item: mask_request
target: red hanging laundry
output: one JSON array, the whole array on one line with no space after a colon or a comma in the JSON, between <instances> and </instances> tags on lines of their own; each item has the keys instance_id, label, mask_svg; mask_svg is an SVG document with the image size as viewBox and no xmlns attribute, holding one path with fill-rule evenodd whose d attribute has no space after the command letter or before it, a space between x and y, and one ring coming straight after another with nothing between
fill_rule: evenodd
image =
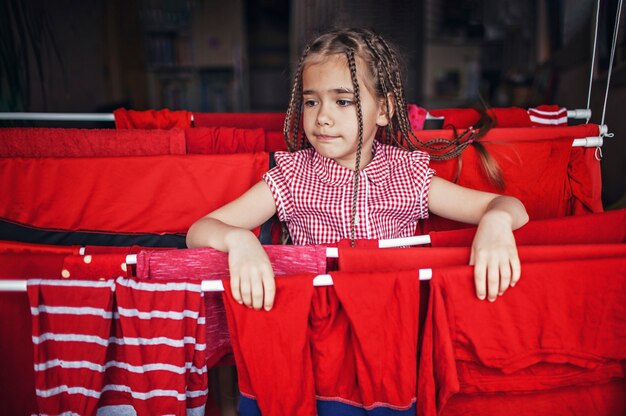
<instances>
[{"instance_id":1,"label":"red hanging laundry","mask_svg":"<svg viewBox=\"0 0 626 416\"><path fill-rule=\"evenodd\" d=\"M155 283L139 279L117 278L115 289L116 313L107 358L105 381L100 403L111 414L122 414L131 409L139 415L170 414L203 414L208 392L208 382L205 353L206 349L204 325L205 321L202 292L199 281L181 280Z\"/></svg>"},{"instance_id":2,"label":"red hanging laundry","mask_svg":"<svg viewBox=\"0 0 626 416\"><path fill-rule=\"evenodd\" d=\"M172 111L167 109L138 111L136 110L127 110L123 108L119 108L114 111L115 125L116 129L172 129L177 128L181 129L191 127L192 113L187 111Z\"/></svg>"},{"instance_id":3,"label":"red hanging laundry","mask_svg":"<svg viewBox=\"0 0 626 416\"><path fill-rule=\"evenodd\" d=\"M616 243L626 242L626 209L621 209L601 213L577 216L531 221L521 228L513 232L518 245L581 244ZM445 231L438 232L434 231L429 233L431 245L435 247L454 246L471 246L476 231L475 227L470 229Z\"/></svg>"},{"instance_id":4,"label":"red hanging laundry","mask_svg":"<svg viewBox=\"0 0 626 416\"><path fill-rule=\"evenodd\" d=\"M444 409L449 398L456 393L475 389L488 390L494 383L493 370L498 370L503 378L512 377L522 391L535 391L557 386L564 387L592 382L605 383L624 377L616 361L626 359L626 329L622 318L626 312L623 294L626 287L626 262L621 258L544 263L527 263L523 265L524 277L515 288L493 303L476 300L473 287L473 271L471 267L435 269L431 285L431 294L422 350L418 391L418 402L422 415L438 414ZM567 376L555 377L553 373L533 366L546 363L567 365L564 369ZM462 371L469 363L486 369L472 372L470 378ZM597 281L602 281L603 296L597 296ZM575 410L575 402L568 404Z\"/></svg>"},{"instance_id":5,"label":"red hanging laundry","mask_svg":"<svg viewBox=\"0 0 626 416\"><path fill-rule=\"evenodd\" d=\"M32 319L32 339L34 347L35 378L38 412L42 414L60 414L66 412L77 414L95 414L102 389L104 385L104 367L109 340L113 310L114 280L91 281L70 279L57 280L32 279L28 280L28 294L30 302ZM72 297L67 296L67 290L72 290Z\"/></svg>"},{"instance_id":6,"label":"red hanging laundry","mask_svg":"<svg viewBox=\"0 0 626 416\"><path fill-rule=\"evenodd\" d=\"M232 297L228 278L223 280L225 290L223 294L238 372L238 379L241 396L239 414L243 416L256 414L279 415L316 415L315 398L315 388L309 346L307 324L313 290L313 274L301 274L276 279L277 291L273 309L269 311L256 311L238 303Z\"/></svg>"},{"instance_id":7,"label":"red hanging laundry","mask_svg":"<svg viewBox=\"0 0 626 416\"><path fill-rule=\"evenodd\" d=\"M137 277L149 279L172 279L176 278L189 279L201 278L206 279L220 279L229 276L228 254L209 248L197 249L141 252L137 258ZM325 247L319 246L264 246L273 268L274 272L277 276L298 273L310 273L319 274L325 272L326 264L326 254ZM223 302L220 293L205 293L206 316L210 317L206 327L207 349L206 353L208 366L213 367L232 351L231 344Z\"/></svg>"},{"instance_id":8,"label":"red hanging laundry","mask_svg":"<svg viewBox=\"0 0 626 416\"><path fill-rule=\"evenodd\" d=\"M175 156L156 156L113 158L14 159L0 158L0 188L12 196L0 202L0 219L15 224L52 230L93 231L108 233L167 234L184 234L195 220L239 196L260 180L269 163L268 155L264 153L246 154Z\"/></svg>"},{"instance_id":9,"label":"red hanging laundry","mask_svg":"<svg viewBox=\"0 0 626 416\"><path fill-rule=\"evenodd\" d=\"M195 127L229 127L245 129L254 129L261 128L268 132L282 132L285 117L285 113L281 112L269 113L219 113L195 112L193 114Z\"/></svg>"},{"instance_id":10,"label":"red hanging laundry","mask_svg":"<svg viewBox=\"0 0 626 416\"><path fill-rule=\"evenodd\" d=\"M187 153L192 154L216 154L245 153L264 152L266 147L265 138L265 133L263 129L247 129L224 127L196 127L194 128L185 129L186 142L187 146Z\"/></svg>"},{"instance_id":11,"label":"red hanging laundry","mask_svg":"<svg viewBox=\"0 0 626 416\"><path fill-rule=\"evenodd\" d=\"M111 157L134 156L148 156L178 154L185 154L185 135L182 130L160 131L95 129L32 128L31 128L0 128L0 157L22 157L35 158L56 157L60 158L81 157Z\"/></svg>"}]
</instances>

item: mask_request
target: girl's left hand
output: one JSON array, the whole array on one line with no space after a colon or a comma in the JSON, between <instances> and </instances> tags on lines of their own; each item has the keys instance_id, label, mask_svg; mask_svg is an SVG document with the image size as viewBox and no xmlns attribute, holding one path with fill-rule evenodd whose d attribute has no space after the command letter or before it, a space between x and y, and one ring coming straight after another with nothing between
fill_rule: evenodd
<instances>
[{"instance_id":1,"label":"girl's left hand","mask_svg":"<svg viewBox=\"0 0 626 416\"><path fill-rule=\"evenodd\" d=\"M474 265L474 277L476 294L479 299L483 300L487 297L489 301L494 302L498 295L502 296L508 288L515 286L521 275L521 267L513 234L510 216L505 212L494 210L486 213L481 219L471 248L470 265Z\"/></svg>"}]
</instances>

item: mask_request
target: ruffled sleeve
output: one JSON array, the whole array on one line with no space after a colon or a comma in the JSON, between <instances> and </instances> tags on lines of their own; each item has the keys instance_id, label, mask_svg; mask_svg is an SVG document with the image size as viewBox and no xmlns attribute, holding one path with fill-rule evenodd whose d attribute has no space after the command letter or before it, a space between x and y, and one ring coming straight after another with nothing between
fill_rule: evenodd
<instances>
[{"instance_id":1,"label":"ruffled sleeve","mask_svg":"<svg viewBox=\"0 0 626 416\"><path fill-rule=\"evenodd\" d=\"M276 166L263 175L263 179L268 185L272 193L276 207L279 220L284 222L289 221L293 214L294 208L294 201L290 190L292 181L294 177L295 167L294 154L287 152L276 152L274 155Z\"/></svg>"},{"instance_id":2,"label":"ruffled sleeve","mask_svg":"<svg viewBox=\"0 0 626 416\"><path fill-rule=\"evenodd\" d=\"M430 185L432 178L436 173L435 170L430 168L430 157L427 153L420 151L412 151L410 159L411 167L413 172L413 176L415 183L415 188L418 200L416 214L417 219L424 219L429 217L429 205L428 197Z\"/></svg>"}]
</instances>

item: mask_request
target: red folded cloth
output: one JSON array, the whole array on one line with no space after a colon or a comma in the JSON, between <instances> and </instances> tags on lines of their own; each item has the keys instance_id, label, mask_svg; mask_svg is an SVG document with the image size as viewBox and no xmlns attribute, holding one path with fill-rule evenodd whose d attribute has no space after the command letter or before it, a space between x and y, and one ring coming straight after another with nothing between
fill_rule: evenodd
<instances>
[{"instance_id":1,"label":"red folded cloth","mask_svg":"<svg viewBox=\"0 0 626 416\"><path fill-rule=\"evenodd\" d=\"M80 246L70 246L26 243L0 240L0 253L3 254L65 254L64 255L79 254Z\"/></svg>"},{"instance_id":2,"label":"red folded cloth","mask_svg":"<svg viewBox=\"0 0 626 416\"><path fill-rule=\"evenodd\" d=\"M24 157L33 158L56 157L102 157L141 156L179 154L185 154L185 138L183 130L161 131L95 129L32 128L0 128L0 157Z\"/></svg>"},{"instance_id":3,"label":"red folded cloth","mask_svg":"<svg viewBox=\"0 0 626 416\"><path fill-rule=\"evenodd\" d=\"M514 232L515 238L518 245L581 244L616 243L626 242L626 208L601 213L532 221ZM468 246L472 244L476 229L471 227L470 229L444 231L438 232L434 231L430 232L431 245L435 247L454 246Z\"/></svg>"},{"instance_id":4,"label":"red folded cloth","mask_svg":"<svg viewBox=\"0 0 626 416\"><path fill-rule=\"evenodd\" d=\"M283 132L278 132L266 131L266 151L271 152L282 151L286 151L288 150Z\"/></svg>"},{"instance_id":5,"label":"red folded cloth","mask_svg":"<svg viewBox=\"0 0 626 416\"><path fill-rule=\"evenodd\" d=\"M115 125L116 129L168 129L179 128L181 129L191 127L192 113L187 111L171 111L167 109L138 111L136 110L127 110L123 108L119 108L113 112L115 120Z\"/></svg>"},{"instance_id":6,"label":"red folded cloth","mask_svg":"<svg viewBox=\"0 0 626 416\"><path fill-rule=\"evenodd\" d=\"M471 248L467 247L429 247L407 248L339 248L339 270L347 272L380 272L417 270L424 268L432 268L458 266L469 264ZM603 258L626 257L626 244L579 244L575 245L548 245L518 246L518 254L522 263L528 263L542 261L561 261L583 259Z\"/></svg>"},{"instance_id":7,"label":"red folded cloth","mask_svg":"<svg viewBox=\"0 0 626 416\"><path fill-rule=\"evenodd\" d=\"M543 390L553 385L567 386L575 383L606 382L624 377L619 368L609 363L626 359L626 351L623 347L626 340L625 314L626 264L623 257L586 260L527 263L523 265L524 275L519 284L494 303L476 300L473 285L473 270L470 266L435 269L430 284L429 314L424 329L424 340L420 364L418 395L418 403L424 415L438 414L446 405L449 398L458 392L489 388L487 381L493 382L495 370L510 382L519 376L519 388L526 391ZM553 371L532 371L533 366L544 363L567 365L569 375L558 380ZM483 369L469 375L459 371L465 363L477 365ZM598 282L602 282L602 296L597 296ZM601 372L585 374L585 370Z\"/></svg>"},{"instance_id":8,"label":"red folded cloth","mask_svg":"<svg viewBox=\"0 0 626 416\"><path fill-rule=\"evenodd\" d=\"M253 129L248 129L224 127L193 127L185 130L187 149L187 153L192 154L214 154L245 153L264 152L266 147L264 130L259 128Z\"/></svg>"},{"instance_id":9,"label":"red folded cloth","mask_svg":"<svg viewBox=\"0 0 626 416\"><path fill-rule=\"evenodd\" d=\"M451 108L449 109L437 109L428 111L432 116L439 117L444 117L443 127L448 128L465 129L474 125L480 119L480 111L470 108ZM510 128L517 127L529 127L532 125L527 111L523 109L514 107L508 108L493 108L486 111L494 121L496 127Z\"/></svg>"},{"instance_id":10,"label":"red folded cloth","mask_svg":"<svg viewBox=\"0 0 626 416\"><path fill-rule=\"evenodd\" d=\"M195 127L229 127L247 129L252 129L261 128L268 132L282 132L285 118L285 113L281 112L269 113L218 113L196 112L193 114Z\"/></svg>"},{"instance_id":11,"label":"red folded cloth","mask_svg":"<svg viewBox=\"0 0 626 416\"><path fill-rule=\"evenodd\" d=\"M120 233L184 234L197 219L241 195L261 179L269 164L268 154L264 153L249 154L127 157L121 158L86 158L40 159L0 158L0 189L12 197L0 199L0 219L39 228Z\"/></svg>"},{"instance_id":12,"label":"red folded cloth","mask_svg":"<svg viewBox=\"0 0 626 416\"><path fill-rule=\"evenodd\" d=\"M137 276L142 278L157 279L190 278L219 279L229 275L228 254L208 248L190 250L144 251L137 256ZM325 248L321 246L264 246L272 265L274 272L277 276L288 274L303 273L321 274L325 272L326 262L326 255ZM207 366L214 367L224 356L232 351L221 294L216 293L205 293L206 316L211 317L206 326L207 338Z\"/></svg>"},{"instance_id":13,"label":"red folded cloth","mask_svg":"<svg viewBox=\"0 0 626 416\"><path fill-rule=\"evenodd\" d=\"M567 216L571 190L569 186L568 170L569 156L572 149L572 138L558 138L532 142L519 142L485 143L485 148L500 167L504 181L504 190L499 189L491 183L484 172L479 154L474 147L470 146L463 151L460 159L455 158L444 161L431 161L431 167L436 170L437 176L454 182L467 188L517 197L524 205L531 219L538 219ZM458 224L434 215L423 221L423 232L436 231L459 228Z\"/></svg>"}]
</instances>

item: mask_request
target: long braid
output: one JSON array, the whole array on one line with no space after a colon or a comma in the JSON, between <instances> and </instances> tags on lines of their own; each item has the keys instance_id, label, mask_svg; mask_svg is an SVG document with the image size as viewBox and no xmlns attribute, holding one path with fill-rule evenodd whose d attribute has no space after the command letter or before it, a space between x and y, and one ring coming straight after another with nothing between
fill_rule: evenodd
<instances>
[{"instance_id":1,"label":"long braid","mask_svg":"<svg viewBox=\"0 0 626 416\"><path fill-rule=\"evenodd\" d=\"M308 55L310 50L310 46L307 46L304 50L298 64L294 78L289 104L286 115L283 128L283 133L289 150L294 151L300 149L301 143L298 137L301 114L302 100L302 70L305 60Z\"/></svg>"},{"instance_id":2,"label":"long braid","mask_svg":"<svg viewBox=\"0 0 626 416\"><path fill-rule=\"evenodd\" d=\"M357 70L354 53L354 50L348 48L347 55L348 61L354 92L358 124L358 144L355 163L354 174L354 186L352 206L351 225L351 246L354 247L355 243L355 234L358 193L360 178L360 163L363 139L363 119L359 86L357 76Z\"/></svg>"}]
</instances>

